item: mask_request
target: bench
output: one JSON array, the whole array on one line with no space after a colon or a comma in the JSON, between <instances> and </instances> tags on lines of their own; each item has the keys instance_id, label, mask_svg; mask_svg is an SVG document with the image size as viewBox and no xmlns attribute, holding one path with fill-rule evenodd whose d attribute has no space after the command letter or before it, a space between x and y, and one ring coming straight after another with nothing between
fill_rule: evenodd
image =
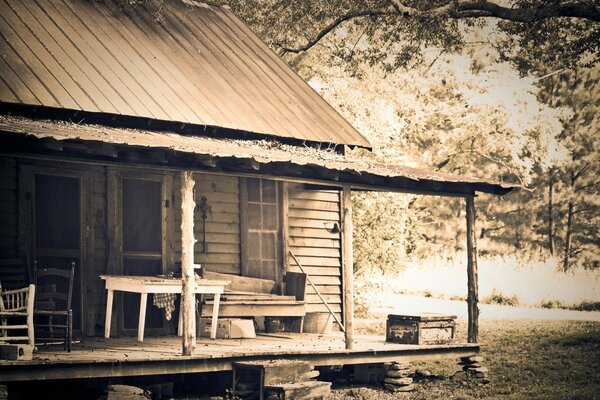
<instances>
[{"instance_id":1,"label":"bench","mask_svg":"<svg viewBox=\"0 0 600 400\"><path fill-rule=\"evenodd\" d=\"M289 272L285 275L283 286L272 280L270 280L204 271L203 277L208 279L225 280L231 281L221 298L219 308L219 317L225 318L248 317L294 317L294 322L288 330L301 332L302 320L306 313L305 301L307 276L302 273ZM208 299L202 308L202 317L211 316L214 303L212 299Z\"/></svg>"}]
</instances>

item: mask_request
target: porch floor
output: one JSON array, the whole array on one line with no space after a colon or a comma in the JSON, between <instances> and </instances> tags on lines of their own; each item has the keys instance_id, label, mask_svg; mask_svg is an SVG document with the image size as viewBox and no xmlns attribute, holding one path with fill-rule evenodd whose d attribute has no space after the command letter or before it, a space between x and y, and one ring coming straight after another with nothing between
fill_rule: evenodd
<instances>
[{"instance_id":1,"label":"porch floor","mask_svg":"<svg viewBox=\"0 0 600 400\"><path fill-rule=\"evenodd\" d=\"M391 361L454 358L476 354L480 349L479 344L456 343L441 345L407 345L388 343L380 336L356 336L353 350L345 349L343 334L336 333L327 335L310 334L279 333L275 334L258 334L256 339L216 339L198 338L195 355L187 357L181 356L181 338L173 336L164 337L147 337L141 343L134 337L108 338L87 338L73 345L72 353L63 352L62 346L40 346L30 361L0 361L0 382L48 379L92 378L223 371L231 369L231 362L270 358L306 360L317 366L372 363Z\"/></svg>"}]
</instances>

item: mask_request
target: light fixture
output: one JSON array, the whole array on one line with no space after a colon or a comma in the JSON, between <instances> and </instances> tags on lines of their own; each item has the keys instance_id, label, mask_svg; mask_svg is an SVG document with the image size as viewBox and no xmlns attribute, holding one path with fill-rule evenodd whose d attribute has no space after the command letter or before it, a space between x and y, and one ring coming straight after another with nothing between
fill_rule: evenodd
<instances>
[{"instance_id":1,"label":"light fixture","mask_svg":"<svg viewBox=\"0 0 600 400\"><path fill-rule=\"evenodd\" d=\"M340 233L341 231L339 224L336 222L334 222L332 227L328 227L327 224L325 228L328 232L333 233Z\"/></svg>"}]
</instances>

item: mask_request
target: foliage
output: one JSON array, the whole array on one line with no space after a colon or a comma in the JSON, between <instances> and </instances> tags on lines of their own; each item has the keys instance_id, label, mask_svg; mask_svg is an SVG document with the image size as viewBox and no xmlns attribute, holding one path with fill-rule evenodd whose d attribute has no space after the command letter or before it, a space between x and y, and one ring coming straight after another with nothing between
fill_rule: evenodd
<instances>
[{"instance_id":1,"label":"foliage","mask_svg":"<svg viewBox=\"0 0 600 400\"><path fill-rule=\"evenodd\" d=\"M594 1L584 0L565 2L550 0L513 0L504 8L505 2L482 1L368 0L246 0L228 3L280 53L296 53L310 49L317 45L328 47L332 59L342 60L346 65L352 66L355 60L373 65L383 65L389 71L423 62L424 51L434 48L449 53L456 52L473 43L470 33L487 26L493 31L494 44L508 57L514 57L524 50L529 57L520 58L525 65L542 57L554 68L584 64L588 65L597 60L600 54L600 8ZM551 48L552 52L542 51Z\"/></svg>"},{"instance_id":2,"label":"foliage","mask_svg":"<svg viewBox=\"0 0 600 400\"><path fill-rule=\"evenodd\" d=\"M489 296L485 297L481 300L481 303L486 304L494 304L510 306L519 306L519 299L517 295L510 296L506 296L501 293L494 288Z\"/></svg>"}]
</instances>

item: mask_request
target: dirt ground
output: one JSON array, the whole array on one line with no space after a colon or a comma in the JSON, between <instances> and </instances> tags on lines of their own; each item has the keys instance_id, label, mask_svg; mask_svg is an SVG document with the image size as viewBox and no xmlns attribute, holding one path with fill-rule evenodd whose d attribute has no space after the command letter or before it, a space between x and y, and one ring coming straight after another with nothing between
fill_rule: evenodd
<instances>
[{"instance_id":1,"label":"dirt ground","mask_svg":"<svg viewBox=\"0 0 600 400\"><path fill-rule=\"evenodd\" d=\"M460 369L455 360L413 363L413 368L429 371L434 374L444 375L445 379L420 381L416 386L416 390L410 393L388 393L380 385L340 384L334 384L331 398L335 400L344 399L442 399L600 399L600 322L587 321L509 320L482 320L480 326L480 339L484 364L489 370L489 384L477 379L452 380L448 377ZM357 321L359 333L367 334L384 334L384 317ZM463 338L466 334L465 323L459 323L458 335Z\"/></svg>"}]
</instances>

